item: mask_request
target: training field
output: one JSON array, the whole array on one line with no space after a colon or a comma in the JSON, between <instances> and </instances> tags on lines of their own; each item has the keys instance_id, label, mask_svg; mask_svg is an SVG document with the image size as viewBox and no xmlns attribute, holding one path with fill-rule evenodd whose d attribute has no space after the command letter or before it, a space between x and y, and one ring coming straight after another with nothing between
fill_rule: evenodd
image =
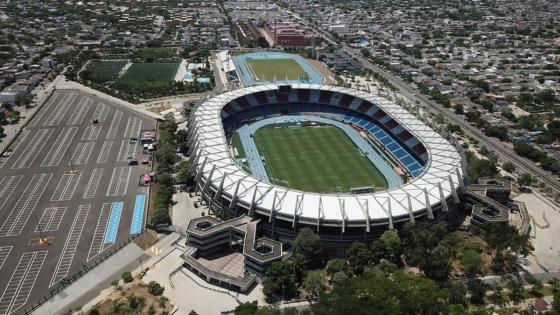
<instances>
[{"instance_id":1,"label":"training field","mask_svg":"<svg viewBox=\"0 0 560 315\"><path fill-rule=\"evenodd\" d=\"M129 85L133 85L137 83L143 82L166 83L171 83L174 79L176 73L180 63L178 62L159 63L134 63L118 81L120 84Z\"/></svg>"},{"instance_id":2,"label":"training field","mask_svg":"<svg viewBox=\"0 0 560 315\"><path fill-rule=\"evenodd\" d=\"M253 137L261 155L265 160L265 166L270 182L286 187L304 191L326 193L349 192L352 187L373 186L385 189L388 185L383 175L358 149L342 130L335 126L318 126L277 128L260 128Z\"/></svg>"},{"instance_id":3,"label":"training field","mask_svg":"<svg viewBox=\"0 0 560 315\"><path fill-rule=\"evenodd\" d=\"M277 80L285 80L287 75L287 80L296 80L308 76L305 70L293 59L248 59L246 62L248 67L251 71L255 81L269 81L273 80L275 75Z\"/></svg>"},{"instance_id":4,"label":"training field","mask_svg":"<svg viewBox=\"0 0 560 315\"><path fill-rule=\"evenodd\" d=\"M94 81L113 81L117 79L120 72L123 68L128 62L126 61L109 61L103 60L105 61L100 61L96 63L91 71L90 79Z\"/></svg>"}]
</instances>

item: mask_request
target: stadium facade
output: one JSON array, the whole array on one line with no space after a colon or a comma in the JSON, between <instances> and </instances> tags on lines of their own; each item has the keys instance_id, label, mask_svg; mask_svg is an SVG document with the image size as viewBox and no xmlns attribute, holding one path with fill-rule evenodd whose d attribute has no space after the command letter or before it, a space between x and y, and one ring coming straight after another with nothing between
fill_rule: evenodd
<instances>
[{"instance_id":1,"label":"stadium facade","mask_svg":"<svg viewBox=\"0 0 560 315\"><path fill-rule=\"evenodd\" d=\"M189 119L188 139L191 174L194 179L196 189L212 211L225 211L233 217L243 216L258 220L258 233L285 242L292 242L299 228L310 227L316 230L325 244L345 245L357 240L372 240L388 228L397 228L406 222L443 220L453 218L459 201L459 195L465 191L466 175L464 162L458 148L400 106L382 97L353 89L315 84L269 85L248 87L228 92L212 98L199 105L192 111ZM385 149L387 156L400 165L406 174L403 185L386 190L362 194L339 193L335 194L303 192L272 184L244 171L235 160L228 142L235 130L248 122L274 116L302 114L324 117L346 123Z\"/></svg>"}]
</instances>

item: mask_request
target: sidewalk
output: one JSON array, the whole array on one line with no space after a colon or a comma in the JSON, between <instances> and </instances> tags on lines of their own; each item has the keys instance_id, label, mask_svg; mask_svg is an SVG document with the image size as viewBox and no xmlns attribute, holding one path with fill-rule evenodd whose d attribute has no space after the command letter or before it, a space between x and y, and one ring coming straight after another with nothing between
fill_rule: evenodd
<instances>
[{"instance_id":1,"label":"sidewalk","mask_svg":"<svg viewBox=\"0 0 560 315\"><path fill-rule=\"evenodd\" d=\"M112 281L120 278L121 273L128 270L132 270L139 267L142 262L144 263L152 257L143 251L137 245L132 242L117 252L112 256L65 289L46 302L33 312L33 314L64 314L90 301L100 294L100 292L110 286Z\"/></svg>"}]
</instances>

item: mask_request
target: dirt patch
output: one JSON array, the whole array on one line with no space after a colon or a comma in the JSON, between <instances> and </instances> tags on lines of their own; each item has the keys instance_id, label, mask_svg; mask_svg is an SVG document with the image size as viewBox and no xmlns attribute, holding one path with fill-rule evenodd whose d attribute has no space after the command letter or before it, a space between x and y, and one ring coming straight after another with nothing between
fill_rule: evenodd
<instances>
[{"instance_id":1,"label":"dirt patch","mask_svg":"<svg viewBox=\"0 0 560 315\"><path fill-rule=\"evenodd\" d=\"M110 314L168 314L173 310L173 306L166 297L153 295L149 293L148 286L139 280L134 280L133 282L120 286L104 300L94 306L90 312L96 309L101 315Z\"/></svg>"},{"instance_id":2,"label":"dirt patch","mask_svg":"<svg viewBox=\"0 0 560 315\"><path fill-rule=\"evenodd\" d=\"M158 241L158 237L157 233L153 230L147 229L146 232L145 232L134 240L134 243L138 246L144 251L148 249L152 246Z\"/></svg>"}]
</instances>

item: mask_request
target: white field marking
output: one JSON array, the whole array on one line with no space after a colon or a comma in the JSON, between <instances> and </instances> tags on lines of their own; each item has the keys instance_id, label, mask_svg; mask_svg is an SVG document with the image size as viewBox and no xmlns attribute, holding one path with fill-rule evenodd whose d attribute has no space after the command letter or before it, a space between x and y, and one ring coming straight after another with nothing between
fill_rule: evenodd
<instances>
[{"instance_id":1,"label":"white field marking","mask_svg":"<svg viewBox=\"0 0 560 315\"><path fill-rule=\"evenodd\" d=\"M103 169L101 168L97 168L95 169L94 169L91 175L82 198L85 199L93 198L95 195L103 173Z\"/></svg>"},{"instance_id":2,"label":"white field marking","mask_svg":"<svg viewBox=\"0 0 560 315\"><path fill-rule=\"evenodd\" d=\"M125 195L127 190L128 182L130 178L132 167L118 167L113 169L113 171L109 187L106 195L109 196Z\"/></svg>"},{"instance_id":3,"label":"white field marking","mask_svg":"<svg viewBox=\"0 0 560 315\"><path fill-rule=\"evenodd\" d=\"M20 235L31 214L53 175L52 173L45 173L41 174L35 174L22 194L14 207L0 228L0 237Z\"/></svg>"},{"instance_id":4,"label":"white field marking","mask_svg":"<svg viewBox=\"0 0 560 315\"><path fill-rule=\"evenodd\" d=\"M20 308L27 303L30 294L35 284L38 275L42 267L48 252L46 249L42 251L30 252L23 253L18 263L0 299L0 315L13 314Z\"/></svg>"},{"instance_id":5,"label":"white field marking","mask_svg":"<svg viewBox=\"0 0 560 315\"><path fill-rule=\"evenodd\" d=\"M113 141L104 141L103 145L102 146L101 151L98 157L96 162L99 163L106 163L108 159L109 154L110 154Z\"/></svg>"},{"instance_id":6,"label":"white field marking","mask_svg":"<svg viewBox=\"0 0 560 315\"><path fill-rule=\"evenodd\" d=\"M51 198L50 201L66 201L71 200L74 192L81 177L81 172L76 174L63 174L57 185L56 189Z\"/></svg>"},{"instance_id":7,"label":"white field marking","mask_svg":"<svg viewBox=\"0 0 560 315\"><path fill-rule=\"evenodd\" d=\"M87 262L93 258L103 250L103 242L109 218L109 215L111 211L112 203L104 203L100 212L97 225L94 234L88 255Z\"/></svg>"},{"instance_id":8,"label":"white field marking","mask_svg":"<svg viewBox=\"0 0 560 315\"><path fill-rule=\"evenodd\" d=\"M41 163L41 167L49 167L58 166L64 154L67 150L75 135L78 129L77 127L72 127L68 128L64 128L57 138L55 142L55 146L51 147L51 148Z\"/></svg>"},{"instance_id":9,"label":"white field marking","mask_svg":"<svg viewBox=\"0 0 560 315\"><path fill-rule=\"evenodd\" d=\"M64 117L68 111L71 106L71 105L77 97L77 93L75 92L71 92L63 104L55 110L53 110L51 114L47 120L44 125L47 126L54 126L59 125L61 121Z\"/></svg>"},{"instance_id":10,"label":"white field marking","mask_svg":"<svg viewBox=\"0 0 560 315\"><path fill-rule=\"evenodd\" d=\"M54 130L52 129L40 129L37 134L28 144L21 155L17 159L11 168L14 169L29 168L32 164L52 134Z\"/></svg>"},{"instance_id":11,"label":"white field marking","mask_svg":"<svg viewBox=\"0 0 560 315\"><path fill-rule=\"evenodd\" d=\"M109 111L109 106L105 104L101 103L98 103L98 105L96 108L92 117L92 119L96 119L100 122L104 122L106 118Z\"/></svg>"},{"instance_id":12,"label":"white field marking","mask_svg":"<svg viewBox=\"0 0 560 315\"><path fill-rule=\"evenodd\" d=\"M114 139L115 137L123 115L122 111L116 110L116 111L113 116L113 119L110 125L107 135L106 134L106 139Z\"/></svg>"},{"instance_id":13,"label":"white field marking","mask_svg":"<svg viewBox=\"0 0 560 315\"><path fill-rule=\"evenodd\" d=\"M95 142L81 142L77 145L76 149L73 154L71 160L73 164L86 164L88 159L92 152Z\"/></svg>"},{"instance_id":14,"label":"white field marking","mask_svg":"<svg viewBox=\"0 0 560 315\"><path fill-rule=\"evenodd\" d=\"M35 232L39 232L56 231L59 227L63 217L66 211L67 207L50 207L45 209L37 227L36 226Z\"/></svg>"},{"instance_id":15,"label":"white field marking","mask_svg":"<svg viewBox=\"0 0 560 315\"><path fill-rule=\"evenodd\" d=\"M51 108L63 94L64 93L58 92L53 92L53 96L52 94L48 101L48 102L49 103L44 105L37 117L33 118L33 123L29 126L33 127L37 126L39 121L41 121L46 112L50 113L51 112Z\"/></svg>"},{"instance_id":16,"label":"white field marking","mask_svg":"<svg viewBox=\"0 0 560 315\"><path fill-rule=\"evenodd\" d=\"M0 179L0 210L3 207L13 192L15 188L19 183L24 175L18 175L16 176L7 176Z\"/></svg>"},{"instance_id":17,"label":"white field marking","mask_svg":"<svg viewBox=\"0 0 560 315\"><path fill-rule=\"evenodd\" d=\"M0 246L0 270L3 266L3 265L7 259L13 247L14 246Z\"/></svg>"},{"instance_id":18,"label":"white field marking","mask_svg":"<svg viewBox=\"0 0 560 315\"><path fill-rule=\"evenodd\" d=\"M80 205L72 225L59 260L49 286L50 287L67 276L79 242L91 205L87 204L88 205Z\"/></svg>"},{"instance_id":19,"label":"white field marking","mask_svg":"<svg viewBox=\"0 0 560 315\"><path fill-rule=\"evenodd\" d=\"M76 108L69 119L68 125L75 125L82 124L84 119L90 108L92 103L94 101L86 96L83 96L82 98L76 107Z\"/></svg>"}]
</instances>

